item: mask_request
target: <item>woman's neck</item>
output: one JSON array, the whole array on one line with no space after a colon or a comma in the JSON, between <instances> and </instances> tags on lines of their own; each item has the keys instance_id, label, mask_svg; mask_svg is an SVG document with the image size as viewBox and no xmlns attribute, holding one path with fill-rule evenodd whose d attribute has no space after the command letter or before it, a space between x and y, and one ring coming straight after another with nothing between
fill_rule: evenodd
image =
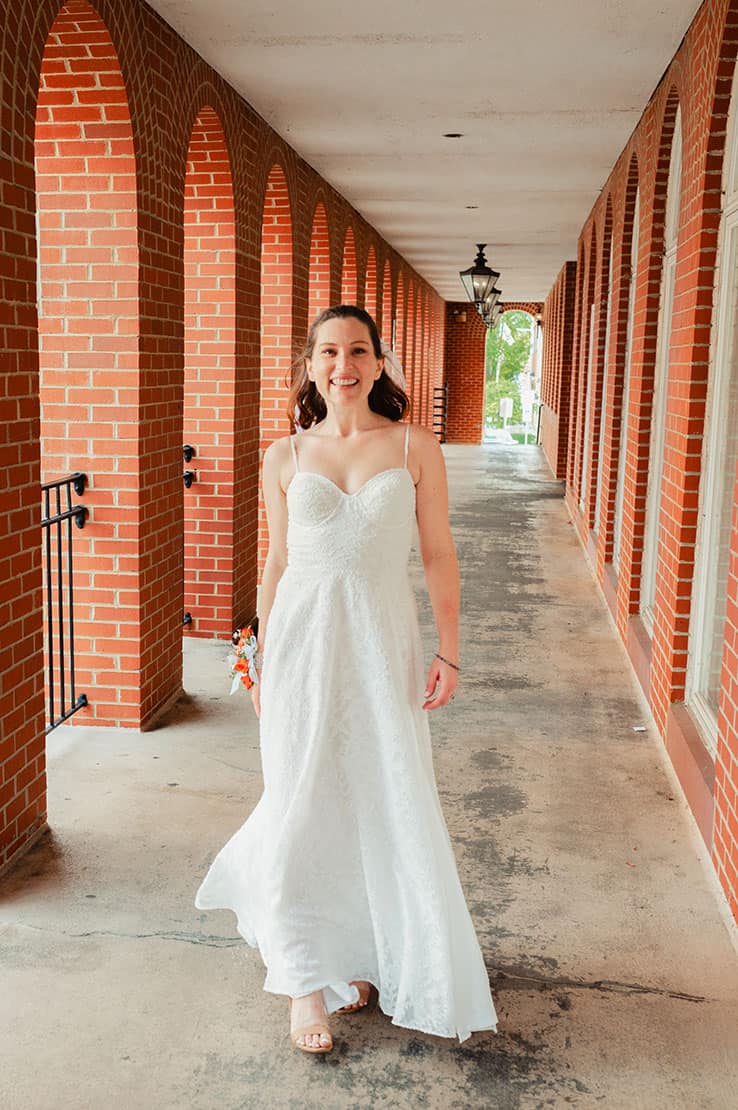
<instances>
[{"instance_id":1,"label":"woman's neck","mask_svg":"<svg viewBox=\"0 0 738 1110\"><path fill-rule=\"evenodd\" d=\"M385 418L380 417L367 407L366 410L358 411L336 412L329 409L326 415L316 427L316 434L340 438L346 438L353 435L385 426L389 421Z\"/></svg>"}]
</instances>

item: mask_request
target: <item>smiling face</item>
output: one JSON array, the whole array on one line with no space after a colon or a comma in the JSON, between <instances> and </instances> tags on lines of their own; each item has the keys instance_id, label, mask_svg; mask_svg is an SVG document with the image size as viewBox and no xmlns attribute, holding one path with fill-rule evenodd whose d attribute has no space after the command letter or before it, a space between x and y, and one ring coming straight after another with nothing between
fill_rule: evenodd
<instances>
[{"instance_id":1,"label":"smiling face","mask_svg":"<svg viewBox=\"0 0 738 1110\"><path fill-rule=\"evenodd\" d=\"M307 374L327 403L345 406L365 403L375 382L380 376L383 369L384 359L375 354L368 326L354 317L338 317L327 320L318 328L311 357L306 360Z\"/></svg>"}]
</instances>

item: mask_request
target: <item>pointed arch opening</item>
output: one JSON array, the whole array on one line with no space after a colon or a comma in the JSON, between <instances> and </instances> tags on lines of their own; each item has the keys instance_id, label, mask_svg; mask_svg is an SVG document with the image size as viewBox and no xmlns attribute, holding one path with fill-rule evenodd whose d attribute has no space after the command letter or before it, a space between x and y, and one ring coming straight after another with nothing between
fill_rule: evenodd
<instances>
[{"instance_id":1,"label":"pointed arch opening","mask_svg":"<svg viewBox=\"0 0 738 1110\"><path fill-rule=\"evenodd\" d=\"M510 444L527 444L536 435L533 423L533 410L538 396L536 350L537 326L536 313L526 306L528 302L511 302L509 307L505 304L495 327L486 327L485 346L485 375L483 405L483 437Z\"/></svg>"},{"instance_id":2,"label":"pointed arch opening","mask_svg":"<svg viewBox=\"0 0 738 1110\"><path fill-rule=\"evenodd\" d=\"M101 17L85 0L71 0L60 11L51 28L43 53L35 127L35 160L37 199L41 473L44 483L80 470L88 476L85 503L91 510L83 531L74 530L74 663L76 691L87 691L88 704L72 721L135 726L140 723L140 570L137 536L140 516L138 466L139 379L138 370L139 299L137 183L133 139L127 94L115 46ZM70 619L63 605L51 618L47 653L53 660L47 690L47 708L53 686L59 692L64 676L58 669L60 630ZM44 552L44 562L54 562L59 552Z\"/></svg>"}]
</instances>

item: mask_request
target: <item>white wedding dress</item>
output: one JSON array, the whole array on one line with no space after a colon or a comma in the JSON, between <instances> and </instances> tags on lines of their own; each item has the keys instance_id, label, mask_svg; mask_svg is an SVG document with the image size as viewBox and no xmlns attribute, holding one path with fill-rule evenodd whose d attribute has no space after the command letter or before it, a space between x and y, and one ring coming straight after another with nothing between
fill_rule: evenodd
<instances>
[{"instance_id":1,"label":"white wedding dress","mask_svg":"<svg viewBox=\"0 0 738 1110\"><path fill-rule=\"evenodd\" d=\"M408 558L415 531L415 489L407 464L409 425L405 433L405 464L380 471L350 495L322 474L299 470L294 437L290 438L296 469L287 491L289 557L268 618L262 674L260 737L264 793L250 816L216 855L195 897L198 909L229 908L236 913L238 933L259 950L267 970L264 990L297 997L322 988L328 1013L359 997L349 980L366 979L378 987L380 1009L397 1025L463 1041L475 1030L497 1029L497 1018L481 951L462 891L434 777L427 710L423 710L425 671L415 597L408 577Z\"/></svg>"}]
</instances>

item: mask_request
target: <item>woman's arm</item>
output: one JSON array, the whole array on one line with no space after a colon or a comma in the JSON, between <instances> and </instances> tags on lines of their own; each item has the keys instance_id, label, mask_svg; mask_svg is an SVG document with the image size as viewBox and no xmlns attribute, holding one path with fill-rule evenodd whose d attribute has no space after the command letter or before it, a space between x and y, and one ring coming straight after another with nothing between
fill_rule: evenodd
<instances>
[{"instance_id":1,"label":"woman's arm","mask_svg":"<svg viewBox=\"0 0 738 1110\"><path fill-rule=\"evenodd\" d=\"M440 444L436 437L430 430L413 425L411 436L416 460L419 464L420 474L416 487L416 508L421 556L439 640L438 653L451 663L459 665L459 624L460 586L458 560L448 518L448 492L445 463ZM458 671L435 657L429 671L426 694L432 693L437 683L440 687L428 707L437 708L450 700L457 683Z\"/></svg>"},{"instance_id":2,"label":"woman's arm","mask_svg":"<svg viewBox=\"0 0 738 1110\"><path fill-rule=\"evenodd\" d=\"M258 647L263 650L266 636L269 614L271 610L277 585L286 565L287 557L286 537L287 529L287 519L286 496L281 484L281 476L289 450L288 436L271 443L264 454L262 470L262 484L269 536L269 545L262 578L259 599Z\"/></svg>"}]
</instances>

